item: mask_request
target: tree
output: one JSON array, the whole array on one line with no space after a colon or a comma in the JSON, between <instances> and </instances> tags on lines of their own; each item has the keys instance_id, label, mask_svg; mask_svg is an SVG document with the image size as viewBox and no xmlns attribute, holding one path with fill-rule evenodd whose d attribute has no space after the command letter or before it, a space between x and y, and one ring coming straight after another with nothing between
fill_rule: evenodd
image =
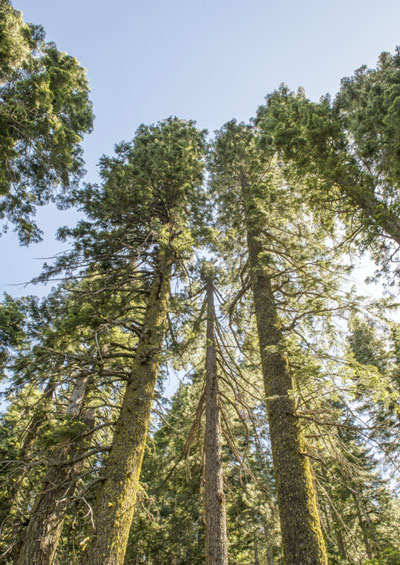
<instances>
[{"instance_id":1,"label":"tree","mask_svg":"<svg viewBox=\"0 0 400 565\"><path fill-rule=\"evenodd\" d=\"M222 458L221 447L221 428L219 408L219 389L217 369L217 354L216 350L214 292L213 284L210 273L206 285L207 317L207 327L206 336L207 340L206 355L206 386L205 390L206 414L205 449L205 495L206 517L206 564L211 565L226 565L228 561L226 526L225 498L223 484Z\"/></svg>"},{"instance_id":2,"label":"tree","mask_svg":"<svg viewBox=\"0 0 400 565\"><path fill-rule=\"evenodd\" d=\"M206 445L208 440L205 420L206 402L204 361L205 345L204 325L206 312L203 304L200 328L197 328L196 339L185 355L192 376L180 386L172 399L170 409L162 416L156 411L144 459L138 508L134 519L125 563L133 564L145 561L150 564L187 563L200 564L205 562L206 545L205 534L207 519L204 502L207 495ZM279 555L279 532L277 527L270 465L262 452L260 442L265 440L265 414L259 406L256 411L253 406L257 383L250 371L244 368L235 370L235 363L228 358L236 356L227 328L216 318L214 343L216 348L219 386L218 402L221 419L221 449L229 546L229 559L236 564L251 563L257 553L262 564L274 565L273 555ZM194 329L188 330L187 320L182 329L192 336Z\"/></svg>"},{"instance_id":3,"label":"tree","mask_svg":"<svg viewBox=\"0 0 400 565\"><path fill-rule=\"evenodd\" d=\"M35 207L56 200L61 206L66 204L83 173L82 151L80 144L83 135L91 131L93 119L92 108L89 98L89 89L84 70L75 58L59 51L53 43L46 43L43 29L23 22L21 14L13 8L8 0L1 0L0 5L0 166L0 218L9 220L13 223L23 244L41 240L40 231L33 219Z\"/></svg>"},{"instance_id":4,"label":"tree","mask_svg":"<svg viewBox=\"0 0 400 565\"><path fill-rule=\"evenodd\" d=\"M104 394L108 403L115 402L118 406L118 390L129 374L125 369L126 359L132 359L136 338L135 331L121 331L120 327L136 314L140 325L140 297L130 302L125 295L110 292L100 277L94 278L89 277L78 283L65 282L56 289L40 304L25 299L21 302L27 314L24 319L24 339L18 341L8 366L8 395L14 409L4 418L7 423L16 409L21 417L9 439L14 442L16 454L9 453L8 462L4 463L5 496L11 503L4 509L3 536L5 554L16 562L20 553L20 562L30 562L34 555L42 563L53 562L66 514L74 500L76 483L82 483L82 474L96 482L96 461L92 470L93 455L108 449L108 444L99 436L100 430L111 427L114 410L108 416L100 399ZM101 422L97 431L93 427L94 409ZM11 308L9 298L4 308L9 312ZM27 490L27 481L36 487ZM118 323L113 317L118 310ZM125 308L121 314L121 302Z\"/></svg>"},{"instance_id":5,"label":"tree","mask_svg":"<svg viewBox=\"0 0 400 565\"><path fill-rule=\"evenodd\" d=\"M376 69L368 69L365 65L358 69L353 77L343 79L340 91L333 102L326 95L317 104L308 100L301 88L296 95L284 87L266 97L266 104L260 107L257 114L256 123L262 133L264 150L269 151L274 147L283 159L296 168L298 177L308 180L309 196L315 207L336 213L350 223L352 238L361 233L358 240L361 247L371 249L387 270L400 242L400 231L398 190L400 181L398 124L400 116L399 101L400 80L399 76L400 54L397 49L395 54L381 53Z\"/></svg>"},{"instance_id":6,"label":"tree","mask_svg":"<svg viewBox=\"0 0 400 565\"><path fill-rule=\"evenodd\" d=\"M101 207L96 209L88 199L91 216L97 215L97 228L104 228L106 223L114 229L110 242L120 244L119 232L123 239L132 236L137 262L145 261L150 268L144 317L131 374L127 384L119 418L116 425L111 450L105 466L104 479L95 504L94 517L97 533L84 559L85 563L123 563L132 519L155 385L169 301L171 276L174 268L180 268L184 256L192 246L192 237L189 224L189 215L196 205L196 190L200 185L203 166L204 134L196 130L193 123L171 118L155 126L140 127L132 144L123 144L118 149L119 156L114 159L104 159L102 175L105 180ZM120 259L132 252L132 247L122 246Z\"/></svg>"},{"instance_id":7,"label":"tree","mask_svg":"<svg viewBox=\"0 0 400 565\"><path fill-rule=\"evenodd\" d=\"M387 472L391 469L394 480L398 472L397 462L398 458L400 407L399 348L398 325L393 323L391 327L382 324L378 325L371 317L362 317L352 317L348 339L348 356L349 364L348 373L352 382L353 393L357 401L361 420L366 422L367 428L365 434L379 457L384 461Z\"/></svg>"},{"instance_id":8,"label":"tree","mask_svg":"<svg viewBox=\"0 0 400 565\"><path fill-rule=\"evenodd\" d=\"M326 556L307 451L301 429L300 419L296 414L296 390L290 360L286 354L289 336L313 331L310 324L317 328L319 317L327 316L339 306L346 310L345 294L340 298L340 269L335 260L335 247L324 242L324 231L313 219L310 209L303 205L301 191L297 186L286 182L273 152L267 153L261 144L257 131L250 126L230 122L218 133L211 164L212 183L219 208L218 225L222 231L221 242L226 242L223 248L225 260L231 254L230 264L235 265L235 278L243 283L238 290L238 297L251 288L253 296L273 457L281 524L285 562L326 563ZM336 274L332 268L335 263Z\"/></svg>"},{"instance_id":9,"label":"tree","mask_svg":"<svg viewBox=\"0 0 400 565\"><path fill-rule=\"evenodd\" d=\"M83 371L76 379L75 385L72 391L66 413L66 424L64 430L59 430L60 436L51 458L51 463L44 478L41 492L34 505L25 534L25 539L17 561L18 565L27 565L35 562L49 565L53 563L67 508L85 462L85 454L91 430L94 426L94 409L87 406L89 375Z\"/></svg>"},{"instance_id":10,"label":"tree","mask_svg":"<svg viewBox=\"0 0 400 565\"><path fill-rule=\"evenodd\" d=\"M257 387L246 370L239 367L233 339L229 329L214 314L213 321L213 340L205 339L206 322L210 325L206 302L203 298L205 287L200 284L209 275L216 276L215 270L202 263L202 269L194 269L195 276L184 292L180 292L173 302L170 322L171 328L165 349L174 369L193 375L188 383L180 386L172 401L171 409L165 415L158 413L161 406L158 402L144 460L141 482L142 487L138 511L135 515L125 563L203 563L205 554L207 559L216 559L216 549L224 545L224 506L230 518L227 522L230 560L236 563L248 563L257 553L257 540L268 539L268 551L272 554L279 546L279 535L274 535L277 526L269 514L271 499L270 470L259 463L258 434L262 435L257 423L258 418L252 415L253 394L247 392L248 387L255 391ZM202 369L205 364L206 351L211 343L215 349L218 384L214 380L213 374ZM208 513L212 513L212 523L221 524L214 528L209 550L205 538L205 531L210 523ZM208 451L217 449L221 444L221 461L211 458L211 465L207 466ZM266 552L264 546L258 548L261 560ZM207 388L211 394L211 403L207 404ZM227 492L224 504L220 492ZM213 414L207 418L207 412L211 407ZM217 296L224 303L219 290ZM223 474L223 485L219 483Z\"/></svg>"}]
</instances>

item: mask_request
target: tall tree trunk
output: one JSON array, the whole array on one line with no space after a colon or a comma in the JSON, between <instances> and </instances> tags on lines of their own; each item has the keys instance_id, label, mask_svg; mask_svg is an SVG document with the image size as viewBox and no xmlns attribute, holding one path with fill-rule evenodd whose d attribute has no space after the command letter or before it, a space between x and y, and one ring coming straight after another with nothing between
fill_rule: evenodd
<instances>
[{"instance_id":1,"label":"tall tree trunk","mask_svg":"<svg viewBox=\"0 0 400 565\"><path fill-rule=\"evenodd\" d=\"M53 459L53 463L45 476L42 491L34 505L17 563L17 565L52 565L55 556L70 498L73 494L78 479L85 461L82 459L75 463L67 463L80 457L84 444L81 433L75 439L65 438L56 449ZM67 411L67 415L72 418L78 418L85 426L85 432L94 425L94 409L84 409L84 402L88 385L89 376L85 375L78 379L72 393Z\"/></svg>"},{"instance_id":2,"label":"tall tree trunk","mask_svg":"<svg viewBox=\"0 0 400 565\"><path fill-rule=\"evenodd\" d=\"M206 565L227 565L228 561L226 525L225 499L223 487L222 457L221 448L221 429L218 399L218 381L215 336L215 316L213 283L209 280L207 284L207 327L206 336L207 340L206 359L206 401L205 466L205 496L206 518Z\"/></svg>"},{"instance_id":3,"label":"tall tree trunk","mask_svg":"<svg viewBox=\"0 0 400 565\"><path fill-rule=\"evenodd\" d=\"M247 238L249 259L261 358L274 468L282 535L284 562L288 565L316 565L327 564L327 556L319 518L309 461L304 453L305 449L299 422L294 413L293 385L287 358L281 349L282 337L270 277L262 262L262 243L249 222L247 226L248 234Z\"/></svg>"},{"instance_id":4,"label":"tall tree trunk","mask_svg":"<svg viewBox=\"0 0 400 565\"><path fill-rule=\"evenodd\" d=\"M136 354L131 377L127 385L119 418L116 425L111 450L106 462L103 483L99 491L94 510L96 534L82 560L82 565L123 565L133 515L152 404L158 369L159 358L164 334L165 321L168 310L172 261L164 251L160 251L158 258Z\"/></svg>"}]
</instances>

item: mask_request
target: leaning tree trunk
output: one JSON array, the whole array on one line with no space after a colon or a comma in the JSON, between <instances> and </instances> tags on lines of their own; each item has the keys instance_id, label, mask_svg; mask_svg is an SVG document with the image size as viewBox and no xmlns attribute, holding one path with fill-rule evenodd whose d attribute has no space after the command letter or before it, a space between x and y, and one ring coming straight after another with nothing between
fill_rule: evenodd
<instances>
[{"instance_id":1,"label":"leaning tree trunk","mask_svg":"<svg viewBox=\"0 0 400 565\"><path fill-rule=\"evenodd\" d=\"M84 463L83 451L86 443L82 439L82 432L76 438L65 438L56 449L53 458L53 463L46 474L41 492L34 506L24 538L17 565L52 565L55 556L63 525L66 512ZM84 425L85 432L94 426L94 410L90 408L85 409L84 404L87 392L89 376L85 375L79 378L72 393L67 411L67 415L72 418L78 418Z\"/></svg>"},{"instance_id":2,"label":"leaning tree trunk","mask_svg":"<svg viewBox=\"0 0 400 565\"><path fill-rule=\"evenodd\" d=\"M131 377L127 385L119 418L115 430L111 450L106 462L103 483L99 491L94 510L94 518L96 534L82 560L82 565L123 565L133 515L146 439L151 408L158 370L158 366L168 308L172 262L165 252L160 250L149 297L148 303L138 344Z\"/></svg>"},{"instance_id":3,"label":"leaning tree trunk","mask_svg":"<svg viewBox=\"0 0 400 565\"><path fill-rule=\"evenodd\" d=\"M206 518L206 565L228 565L226 522L225 499L223 485L221 442L221 430L218 400L218 381L215 336L215 313L213 284L208 280L207 285L207 329L206 336L207 340L206 359L206 422L205 445L205 496Z\"/></svg>"},{"instance_id":4,"label":"leaning tree trunk","mask_svg":"<svg viewBox=\"0 0 400 565\"><path fill-rule=\"evenodd\" d=\"M271 282L271 278L262 262L262 245L258 236L247 223L247 237L249 260L262 367L275 477L281 526L284 559L285 565L316 565L327 564L327 556L316 503L316 496L313 484L309 461L305 453L305 448L299 423L294 413L293 385L287 358L281 349L282 337Z\"/></svg>"}]
</instances>

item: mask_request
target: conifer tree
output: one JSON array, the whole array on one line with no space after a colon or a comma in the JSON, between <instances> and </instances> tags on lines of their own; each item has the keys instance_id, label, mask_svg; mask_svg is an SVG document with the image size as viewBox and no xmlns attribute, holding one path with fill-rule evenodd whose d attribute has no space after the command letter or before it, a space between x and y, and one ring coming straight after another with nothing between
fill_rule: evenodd
<instances>
[{"instance_id":1,"label":"conifer tree","mask_svg":"<svg viewBox=\"0 0 400 565\"><path fill-rule=\"evenodd\" d=\"M70 398L66 413L68 423L75 426L74 432L66 433L53 454L52 461L41 486L41 492L33 507L25 534L25 539L17 561L18 565L27 565L33 563L52 564L54 559L70 497L73 493L84 464L85 453L90 432L94 425L94 409L89 407L85 406L89 382L89 375L84 371L77 376Z\"/></svg>"},{"instance_id":2,"label":"conifer tree","mask_svg":"<svg viewBox=\"0 0 400 565\"><path fill-rule=\"evenodd\" d=\"M206 285L207 317L207 327L206 336L207 340L206 351L206 386L205 391L206 413L205 448L205 495L206 517L206 564L211 565L227 565L228 559L226 524L225 497L224 493L221 448L221 426L219 408L219 389L217 367L217 356L215 338L215 314L213 282L209 273Z\"/></svg>"},{"instance_id":3,"label":"conifer tree","mask_svg":"<svg viewBox=\"0 0 400 565\"><path fill-rule=\"evenodd\" d=\"M256 123L262 132L263 146L268 153L274 147L286 162L296 169L298 177L308 182L309 192L308 196L314 207L324 211L325 215L334 213L341 219L348 223L351 239L356 239L362 249L369 249L385 271L392 268L393 255L400 243L400 231L398 190L399 182L398 136L397 131L400 118L398 100L400 54L398 48L394 55L385 52L380 55L376 68L369 69L365 65L356 70L352 78L343 78L340 91L332 102L328 95L315 104L307 99L303 90L294 93L284 86L266 97L266 104L258 109Z\"/></svg>"},{"instance_id":4,"label":"conifer tree","mask_svg":"<svg viewBox=\"0 0 400 565\"><path fill-rule=\"evenodd\" d=\"M83 173L82 150L80 146L83 135L91 131L93 120L92 106L89 100L89 89L85 71L75 58L57 50L55 43L46 43L42 26L25 24L19 11L14 10L9 0L0 0L0 132L0 217L13 223L23 244L41 240L41 232L33 220L35 206L55 201L64 206L70 198Z\"/></svg>"},{"instance_id":5,"label":"conifer tree","mask_svg":"<svg viewBox=\"0 0 400 565\"><path fill-rule=\"evenodd\" d=\"M223 472L226 512L229 517L226 526L231 561L247 564L257 552L262 560L278 552L279 543L274 520L270 467L266 467L259 444L263 422L261 415L253 415L253 403L261 401L256 396L257 387L250 370L242 366L230 329L215 316L213 340L205 340L206 322L210 323L205 301L197 299L198 304L194 303L193 297L203 295L205 288L198 289L200 281L195 279L190 287L190 296L180 296L180 303L186 304L180 316L174 315L172 320L174 336L170 335L167 346L170 355L175 348L172 358L175 368L183 370L181 363L186 362L185 371L193 372L192 381L180 386L172 402L171 408L152 431L144 461L143 490L137 515L134 519L126 561L131 564L145 560L151 563L187 562L200 564L211 557L205 539L205 530L209 524L207 516L207 497L215 490L215 486L207 493L210 478L218 485L218 478ZM204 366L207 346L213 342L215 348L218 376L218 407L221 423L212 418L206 424L207 400L206 390L210 375L199 367ZM207 467L207 443L221 444L222 469L216 460L210 471ZM218 495L214 494L212 512L215 521L224 522ZM215 527L213 547L225 539ZM220 306L225 302L218 290ZM268 546L258 544L264 537ZM211 427L212 435L207 438L207 432ZM210 268L207 264L206 272L210 274ZM205 276L203 265L201 278ZM215 398L210 406L215 406Z\"/></svg>"},{"instance_id":6,"label":"conifer tree","mask_svg":"<svg viewBox=\"0 0 400 565\"><path fill-rule=\"evenodd\" d=\"M303 207L300 192L286 182L281 174L273 153L266 153L259 143L258 132L251 127L231 121L218 133L211 165L213 174L212 182L220 211L218 225L226 237L225 253L231 251L237 266L239 255L242 260L241 278L247 281L239 296L251 286L253 296L263 374L283 542L283 549L286 563L326 563L326 555L309 462L299 419L296 415L293 375L285 351L286 335L297 329L302 320L310 322L315 317L339 306L335 302L340 284L339 268L337 279L330 268L328 256L333 257L332 248L324 247L322 232L313 221L310 211Z\"/></svg>"},{"instance_id":7,"label":"conifer tree","mask_svg":"<svg viewBox=\"0 0 400 565\"><path fill-rule=\"evenodd\" d=\"M40 395L35 405L30 408L32 416L21 430L19 425L14 431L15 442L22 444L18 451L18 462L7 464L4 478L7 482L9 496L14 505L18 499L26 511L28 528L23 532L23 519L18 522L16 509L9 505L3 534L14 542L12 549L6 547L6 555L17 561L19 552L21 562L30 562L33 556L42 563L53 562L66 513L74 497L75 487L83 472L88 473L88 458L102 451L101 441L93 426L95 408L103 421L104 415L99 401L103 389L112 402L113 389L120 380L124 381L128 374L124 369L127 360L134 356L126 351L134 348L136 336L134 332L122 334L119 327L129 317L140 311L140 303L124 303L124 312L121 316L121 297L105 290L101 279L89 278L78 284L65 283L49 295L41 305L30 303L29 316L25 322L25 342L14 355L13 362L8 365L12 380L9 387L9 396L24 411L29 409L24 403L25 390L31 386ZM25 480L34 481L37 495L33 500L32 493L24 493ZM118 323L113 318L117 309L119 314ZM109 426L107 421L98 427ZM38 468L44 471L38 476ZM33 503L33 511L27 511Z\"/></svg>"},{"instance_id":8,"label":"conifer tree","mask_svg":"<svg viewBox=\"0 0 400 565\"><path fill-rule=\"evenodd\" d=\"M136 252L136 262L145 262L148 266L149 283L143 320L130 378L127 383L119 418L116 424L111 450L106 462L103 480L94 509L94 519L97 533L83 559L85 563L123 564L134 508L147 432L167 314L173 269L178 270L192 245L189 221L191 211L195 211L197 198L195 192L201 183L203 146L203 134L196 130L193 123L171 118L155 126L139 128L133 143L119 146L117 159L103 159L104 188L97 204L102 203L98 209L89 201L89 212L97 221L96 231L106 225L115 231L108 242L121 246L121 261L130 255L132 247L125 248L122 242L133 236L132 244ZM105 253L111 253L110 248L102 247ZM101 239L102 231L94 245Z\"/></svg>"}]
</instances>

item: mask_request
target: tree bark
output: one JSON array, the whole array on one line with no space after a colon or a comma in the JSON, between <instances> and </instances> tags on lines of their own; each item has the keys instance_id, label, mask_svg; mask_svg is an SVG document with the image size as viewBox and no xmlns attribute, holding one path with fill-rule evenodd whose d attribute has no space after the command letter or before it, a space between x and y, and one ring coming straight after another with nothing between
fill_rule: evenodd
<instances>
[{"instance_id":1,"label":"tree bark","mask_svg":"<svg viewBox=\"0 0 400 565\"><path fill-rule=\"evenodd\" d=\"M54 560L63 525L66 512L84 463L83 459L76 463L67 463L78 457L84 447L80 434L76 439L65 438L56 449L52 465L46 474L41 492L34 506L25 535L23 544L18 558L17 565L51 565ZM94 410L89 408L85 410L84 405L89 376L86 375L78 379L73 391L67 411L67 415L72 418L77 418L85 424L85 431L94 426Z\"/></svg>"},{"instance_id":2,"label":"tree bark","mask_svg":"<svg viewBox=\"0 0 400 565\"><path fill-rule=\"evenodd\" d=\"M99 491L94 510L94 518L96 534L82 560L82 565L123 565L133 515L152 404L158 369L159 358L164 334L165 321L168 310L172 261L165 252L160 251L158 257L141 333L137 347L132 375L127 385L119 418L116 425L111 450L106 462L103 483Z\"/></svg>"},{"instance_id":3,"label":"tree bark","mask_svg":"<svg viewBox=\"0 0 400 565\"><path fill-rule=\"evenodd\" d=\"M327 556L316 501L309 461L305 455L305 448L299 422L294 413L293 385L287 358L281 349L282 343L282 336L271 284L271 278L261 260L262 246L258 234L254 232L251 223L247 220L247 241L258 334L271 442L283 544L284 561L285 565L327 565Z\"/></svg>"},{"instance_id":4,"label":"tree bark","mask_svg":"<svg viewBox=\"0 0 400 565\"><path fill-rule=\"evenodd\" d=\"M205 446L205 496L206 518L206 565L228 565L226 522L225 498L223 487L222 456L221 449L221 432L220 415L218 401L218 381L215 336L215 319L214 292L212 282L208 279L207 286L207 327L206 336L207 340L206 359L206 423Z\"/></svg>"}]
</instances>

